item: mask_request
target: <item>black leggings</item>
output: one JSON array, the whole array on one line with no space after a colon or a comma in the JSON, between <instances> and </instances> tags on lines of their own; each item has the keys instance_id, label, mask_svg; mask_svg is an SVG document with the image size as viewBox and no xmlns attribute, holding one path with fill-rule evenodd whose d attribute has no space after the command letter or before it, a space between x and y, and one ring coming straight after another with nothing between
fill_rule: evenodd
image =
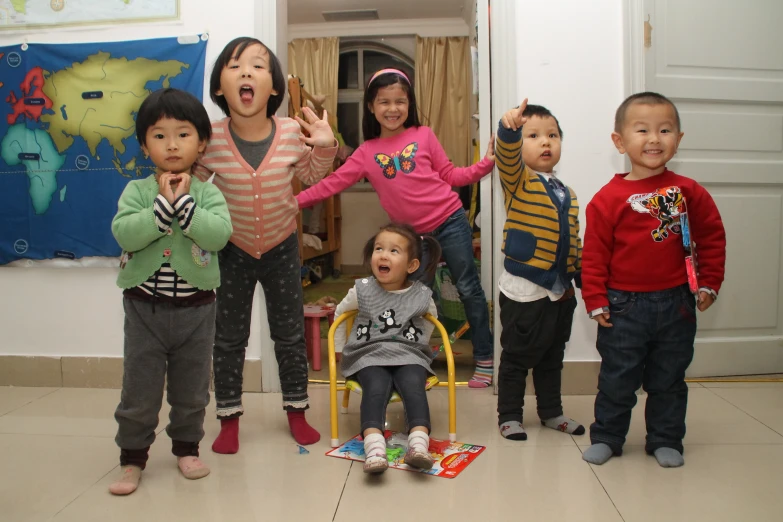
<instances>
[{"instance_id":1,"label":"black leggings","mask_svg":"<svg viewBox=\"0 0 783 522\"><path fill-rule=\"evenodd\" d=\"M425 426L429 432L431 428L429 408L425 388L428 372L424 367L417 365L406 365L402 366L375 366L367 367L357 372L356 377L362 387L361 418L361 429L363 434L369 427L384 431L386 410L390 397L395 389L402 398L405 413L407 430L417 426Z\"/></svg>"}]
</instances>

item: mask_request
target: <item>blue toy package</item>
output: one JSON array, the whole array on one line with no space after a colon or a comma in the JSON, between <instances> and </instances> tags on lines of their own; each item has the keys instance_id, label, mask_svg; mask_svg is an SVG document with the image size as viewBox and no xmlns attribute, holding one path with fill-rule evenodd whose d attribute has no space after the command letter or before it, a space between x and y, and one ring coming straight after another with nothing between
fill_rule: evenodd
<instances>
[{"instance_id":1,"label":"blue toy package","mask_svg":"<svg viewBox=\"0 0 783 522\"><path fill-rule=\"evenodd\" d=\"M696 244L692 239L690 226L689 215L685 198L683 198L683 212L680 213L680 223L681 233L685 255L686 272L690 291L696 296L699 290L698 279L698 267L696 249Z\"/></svg>"}]
</instances>

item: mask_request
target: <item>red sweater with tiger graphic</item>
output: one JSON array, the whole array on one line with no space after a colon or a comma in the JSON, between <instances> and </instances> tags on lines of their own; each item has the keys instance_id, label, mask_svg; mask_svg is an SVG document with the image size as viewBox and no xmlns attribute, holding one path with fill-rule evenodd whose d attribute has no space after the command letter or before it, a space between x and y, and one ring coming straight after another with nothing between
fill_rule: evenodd
<instances>
[{"instance_id":1,"label":"red sweater with tiger graphic","mask_svg":"<svg viewBox=\"0 0 783 522\"><path fill-rule=\"evenodd\" d=\"M608 305L607 288L627 291L650 292L672 288L686 283L685 253L680 228L680 215L687 205L691 234L697 250L699 287L706 287L718 292L723 281L725 261L725 232L720 214L710 194L698 182L667 170L660 174L643 180L626 181L627 173L617 175L595 195L586 208L586 225L582 265L582 294L588 313Z\"/></svg>"}]
</instances>

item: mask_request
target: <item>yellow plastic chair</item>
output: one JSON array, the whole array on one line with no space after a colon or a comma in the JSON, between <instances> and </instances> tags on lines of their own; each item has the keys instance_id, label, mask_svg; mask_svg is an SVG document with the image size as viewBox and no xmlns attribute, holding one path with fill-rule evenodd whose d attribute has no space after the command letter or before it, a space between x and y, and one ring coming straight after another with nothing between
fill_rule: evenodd
<instances>
[{"instance_id":1,"label":"yellow plastic chair","mask_svg":"<svg viewBox=\"0 0 783 522\"><path fill-rule=\"evenodd\" d=\"M328 337L328 351L331 427L331 447L335 448L339 446L338 423L338 414L337 391L344 391L341 412L346 414L349 403L351 390L361 393L361 388L357 381L349 380L342 386L337 385L337 371L334 338L335 331L342 323L346 322L346 332L351 332L353 321L359 311L353 311L342 314L334 321L329 330ZM456 382L453 356L447 332L441 323L429 313L423 317L433 324L439 331L444 345L444 351L446 355L448 382L439 382L436 377L430 377L427 382L426 389L428 390L435 386L448 387L449 411L449 441L456 442ZM395 391L390 402L400 401L399 395Z\"/></svg>"}]
</instances>

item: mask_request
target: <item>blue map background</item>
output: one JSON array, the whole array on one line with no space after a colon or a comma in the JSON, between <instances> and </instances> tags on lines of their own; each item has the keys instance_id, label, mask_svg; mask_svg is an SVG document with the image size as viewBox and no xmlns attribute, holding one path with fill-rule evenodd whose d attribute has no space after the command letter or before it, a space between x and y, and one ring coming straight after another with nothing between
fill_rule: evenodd
<instances>
[{"instance_id":1,"label":"blue map background","mask_svg":"<svg viewBox=\"0 0 783 522\"><path fill-rule=\"evenodd\" d=\"M61 153L66 157L56 175L57 187L45 212L36 214L31 197L31 182L37 181L28 175L24 164L8 165L0 154L0 266L19 259L80 258L90 256L118 256L121 251L111 233L110 225L121 192L130 180L149 175L155 170L150 161L144 159L135 137L135 128L126 128L132 134L120 141L126 150L121 152L106 139L102 139L93 153L82 135L73 135L73 142ZM7 118L15 112L9 100L12 91L17 98L22 98L21 86L29 72L36 67L43 68L45 81L55 73L71 68L100 53L108 53L110 59L122 58L132 61L140 58L164 62L177 61L188 65L178 73L154 77L143 83L143 92L132 92L138 100L137 109L148 93L166 86L184 89L202 100L207 41L193 37L194 43L183 44L174 38L105 43L71 44L30 44L25 51L19 46L0 47L0 83L0 144L11 127ZM39 129L51 134L51 126L42 120L21 115L14 122L32 130ZM52 108L43 111L44 116L62 110L56 100ZM123 167L134 162L134 168L118 170L116 158ZM123 83L139 82L139 78L118 78ZM85 156L90 164L85 168ZM130 69L127 74L138 74ZM42 135L27 133L37 138Z\"/></svg>"}]
</instances>

